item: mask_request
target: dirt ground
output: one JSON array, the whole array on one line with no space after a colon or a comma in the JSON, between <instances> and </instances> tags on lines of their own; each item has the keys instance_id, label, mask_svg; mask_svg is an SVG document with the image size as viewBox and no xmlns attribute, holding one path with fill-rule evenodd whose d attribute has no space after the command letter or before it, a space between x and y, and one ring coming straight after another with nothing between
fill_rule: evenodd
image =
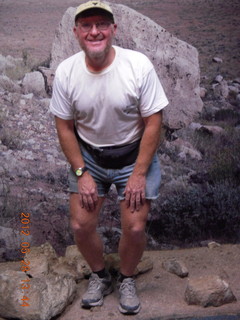
<instances>
[{"instance_id":1,"label":"dirt ground","mask_svg":"<svg viewBox=\"0 0 240 320\"><path fill-rule=\"evenodd\" d=\"M224 316L221 320L227 319L226 315L239 314L240 320L240 245L228 245L212 250L205 248L200 248L146 253L154 260L154 267L152 271L140 276L137 280L137 284L143 308L139 315L131 317L131 319L143 320L172 319L192 317L206 317L220 315ZM239 62L240 58L240 41L239 36L240 14L240 0L160 0L140 1L121 0L116 2L128 5L133 8L148 16L179 38L188 42L198 48L202 76L208 76L210 80L219 73L229 80L240 76ZM11 55L15 57L27 56L33 65L49 60L51 46L55 31L65 10L71 6L75 7L79 4L79 0L0 0L0 53L4 55ZM161 264L164 260L172 257L176 257L184 261L189 269L190 276L209 274L217 274L223 277L230 285L238 301L234 303L217 308L204 308L186 305L183 296L187 281L164 271ZM80 297L86 285L84 280L79 286L79 296L57 320L78 320L82 319L95 320L115 320L128 319L128 316L121 316L117 310L117 297L116 293L107 297L103 307L88 311L80 309ZM223 59L223 63L219 65L212 62L214 55Z\"/></svg>"},{"instance_id":2,"label":"dirt ground","mask_svg":"<svg viewBox=\"0 0 240 320\"><path fill-rule=\"evenodd\" d=\"M132 316L121 315L118 310L118 295L116 290L110 295L105 298L103 306L89 310L82 309L80 306L81 302L81 296L86 288L87 284L87 279L79 284L77 297L72 304L65 311L62 315L53 320L121 320L125 319L142 320L154 320L187 319L196 320L200 319L211 320L240 320L240 288L239 284L240 274L240 270L239 266L240 260L240 245L226 245L213 249L209 249L206 247L189 249L187 250L155 251L145 252L145 255L151 258L154 262L153 270L139 276L136 281L139 295L142 305L142 310L138 315ZM182 279L170 273L163 269L162 264L164 260L175 258L184 262L188 269L189 273L189 278L214 274L219 276L228 282L234 294L237 299L237 303L228 304L218 307L211 307L205 308L198 306L188 306L184 300L184 293L186 289L188 278ZM234 318L227 318L231 316Z\"/></svg>"}]
</instances>

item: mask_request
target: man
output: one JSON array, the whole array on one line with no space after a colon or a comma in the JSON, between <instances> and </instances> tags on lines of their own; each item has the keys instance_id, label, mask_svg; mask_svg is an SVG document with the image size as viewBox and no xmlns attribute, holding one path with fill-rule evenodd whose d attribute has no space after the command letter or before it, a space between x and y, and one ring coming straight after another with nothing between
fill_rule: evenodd
<instances>
[{"instance_id":1,"label":"man","mask_svg":"<svg viewBox=\"0 0 240 320\"><path fill-rule=\"evenodd\" d=\"M137 314L140 309L140 303L136 291L133 275L145 248L145 227L150 206L150 200L158 197L160 181L160 168L156 152L159 141L163 108L169 104L152 64L146 56L138 52L113 46L112 42L117 30L111 7L99 1L90 1L79 6L76 10L74 32L75 36L83 50L62 62L56 70L53 92L50 108L55 117L57 131L62 149L71 166L69 178L71 225L77 246L92 270L88 288L82 299L83 308L102 305L104 296L113 291L111 276L105 268L103 256L103 244L96 230L100 209L111 185L115 184L120 202L122 235L119 243L120 269L118 284L120 296L119 310L125 314Z\"/></svg>"}]
</instances>

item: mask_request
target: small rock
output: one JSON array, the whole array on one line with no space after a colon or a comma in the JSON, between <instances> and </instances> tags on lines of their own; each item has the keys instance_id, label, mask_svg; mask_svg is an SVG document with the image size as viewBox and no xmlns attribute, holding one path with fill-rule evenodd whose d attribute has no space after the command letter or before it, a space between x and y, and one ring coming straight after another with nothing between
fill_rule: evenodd
<instances>
[{"instance_id":1,"label":"small rock","mask_svg":"<svg viewBox=\"0 0 240 320\"><path fill-rule=\"evenodd\" d=\"M201 98L205 98L207 94L207 89L202 87L200 87L200 96Z\"/></svg>"},{"instance_id":2,"label":"small rock","mask_svg":"<svg viewBox=\"0 0 240 320\"><path fill-rule=\"evenodd\" d=\"M185 301L190 305L199 305L203 307L207 307L211 306L218 307L222 305L236 301L236 297L233 294L231 289L226 281L223 280L219 277L214 275L212 276L206 276L189 279L187 287L185 293Z\"/></svg>"},{"instance_id":3,"label":"small rock","mask_svg":"<svg viewBox=\"0 0 240 320\"><path fill-rule=\"evenodd\" d=\"M119 272L120 266L120 258L118 254L116 253L111 253L113 254L108 254L104 256L105 261L107 269L108 269L113 272L116 273L114 272Z\"/></svg>"},{"instance_id":4,"label":"small rock","mask_svg":"<svg viewBox=\"0 0 240 320\"><path fill-rule=\"evenodd\" d=\"M214 81L218 83L221 83L223 80L223 76L222 75L218 75L216 76Z\"/></svg>"},{"instance_id":5,"label":"small rock","mask_svg":"<svg viewBox=\"0 0 240 320\"><path fill-rule=\"evenodd\" d=\"M229 91L229 95L235 97L236 99L236 97L239 93L239 88L235 87L237 86L230 85L229 87L228 85Z\"/></svg>"},{"instance_id":6,"label":"small rock","mask_svg":"<svg viewBox=\"0 0 240 320\"><path fill-rule=\"evenodd\" d=\"M134 275L142 274L147 272L153 269L153 262L149 257L145 256L140 260L140 261L135 270Z\"/></svg>"},{"instance_id":7,"label":"small rock","mask_svg":"<svg viewBox=\"0 0 240 320\"><path fill-rule=\"evenodd\" d=\"M162 265L164 269L171 273L175 274L180 277L182 278L187 277L189 273L185 265L182 261L180 261L175 258L164 261Z\"/></svg>"},{"instance_id":8,"label":"small rock","mask_svg":"<svg viewBox=\"0 0 240 320\"><path fill-rule=\"evenodd\" d=\"M222 246L218 243L214 241L212 241L208 243L208 248L210 249L214 249Z\"/></svg>"},{"instance_id":9,"label":"small rock","mask_svg":"<svg viewBox=\"0 0 240 320\"><path fill-rule=\"evenodd\" d=\"M33 93L29 93L27 94L23 94L22 97L27 100L32 100L34 96Z\"/></svg>"},{"instance_id":10,"label":"small rock","mask_svg":"<svg viewBox=\"0 0 240 320\"><path fill-rule=\"evenodd\" d=\"M236 83L240 84L240 78L236 78L232 81L235 83Z\"/></svg>"},{"instance_id":11,"label":"small rock","mask_svg":"<svg viewBox=\"0 0 240 320\"><path fill-rule=\"evenodd\" d=\"M200 152L192 148L187 147L183 147L181 152L178 155L182 160L186 161L188 155L191 159L199 160L198 161L202 160L202 156Z\"/></svg>"},{"instance_id":12,"label":"small rock","mask_svg":"<svg viewBox=\"0 0 240 320\"><path fill-rule=\"evenodd\" d=\"M227 98L229 94L229 90L228 85L226 80L223 80L219 83L215 83L212 85L213 93L214 91L214 96L217 98L225 98L225 99Z\"/></svg>"},{"instance_id":13,"label":"small rock","mask_svg":"<svg viewBox=\"0 0 240 320\"><path fill-rule=\"evenodd\" d=\"M215 57L211 60L213 60L213 62L219 63L223 63L223 60L222 59L218 57Z\"/></svg>"},{"instance_id":14,"label":"small rock","mask_svg":"<svg viewBox=\"0 0 240 320\"><path fill-rule=\"evenodd\" d=\"M38 71L33 71L35 72L27 73L23 79L22 83L23 91L25 94L32 93L37 96L45 97L46 96L45 85L44 79L42 73Z\"/></svg>"},{"instance_id":15,"label":"small rock","mask_svg":"<svg viewBox=\"0 0 240 320\"><path fill-rule=\"evenodd\" d=\"M105 261L107 269L114 273L118 273L120 269L120 258L117 252L112 254L109 254L105 255ZM145 273L153 268L153 263L151 259L147 256L143 256L141 259L134 272L134 275L137 275Z\"/></svg>"},{"instance_id":16,"label":"small rock","mask_svg":"<svg viewBox=\"0 0 240 320\"><path fill-rule=\"evenodd\" d=\"M192 122L189 126L190 129L192 130L196 130L201 128L203 126L199 123Z\"/></svg>"}]
</instances>

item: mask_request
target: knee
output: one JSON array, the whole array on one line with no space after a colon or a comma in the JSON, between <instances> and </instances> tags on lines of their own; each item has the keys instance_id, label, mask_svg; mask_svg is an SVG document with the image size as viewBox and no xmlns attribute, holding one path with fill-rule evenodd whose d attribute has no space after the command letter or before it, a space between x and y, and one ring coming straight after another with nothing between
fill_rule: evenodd
<instances>
[{"instance_id":1,"label":"knee","mask_svg":"<svg viewBox=\"0 0 240 320\"><path fill-rule=\"evenodd\" d=\"M92 223L80 221L76 219L71 219L70 224L72 229L75 235L76 233L79 236L83 236L84 238L87 234L88 235L94 231L95 227Z\"/></svg>"},{"instance_id":2,"label":"knee","mask_svg":"<svg viewBox=\"0 0 240 320\"><path fill-rule=\"evenodd\" d=\"M139 223L137 224L131 225L124 229L123 232L124 233L134 241L137 241L142 239L145 235L145 224Z\"/></svg>"}]
</instances>

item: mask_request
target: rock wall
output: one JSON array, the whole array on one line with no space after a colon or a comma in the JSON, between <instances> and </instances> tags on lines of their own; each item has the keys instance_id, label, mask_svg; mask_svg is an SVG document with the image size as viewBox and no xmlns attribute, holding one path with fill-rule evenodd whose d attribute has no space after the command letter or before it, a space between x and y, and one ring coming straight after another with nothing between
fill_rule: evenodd
<instances>
[{"instance_id":1,"label":"rock wall","mask_svg":"<svg viewBox=\"0 0 240 320\"><path fill-rule=\"evenodd\" d=\"M202 109L203 105L200 95L200 90L199 86L200 78L198 55L196 48L174 37L168 32L149 18L123 5L115 4L111 4L118 27L115 44L123 47L139 51L147 55L154 65L168 97L170 103L164 112L164 124L168 127L175 129L184 127L194 120L198 116ZM75 8L69 8L64 15L55 36L52 48L52 59L51 66L54 70L60 62L66 58L79 51L79 45L73 35L73 25Z\"/></svg>"}]
</instances>

